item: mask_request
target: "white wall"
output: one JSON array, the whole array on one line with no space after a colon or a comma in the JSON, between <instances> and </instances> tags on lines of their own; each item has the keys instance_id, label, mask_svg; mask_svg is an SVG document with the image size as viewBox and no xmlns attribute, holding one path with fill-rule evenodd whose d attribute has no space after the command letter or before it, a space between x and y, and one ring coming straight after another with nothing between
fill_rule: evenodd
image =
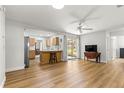
<instances>
[{"instance_id":1,"label":"white wall","mask_svg":"<svg viewBox=\"0 0 124 93\"><path fill-rule=\"evenodd\" d=\"M117 37L113 36L115 37L111 37L111 44L110 42L111 46L111 50L110 48L111 52L111 55L110 53L111 59L115 60L113 59L117 58L117 52L116 54L117 50Z\"/></svg>"},{"instance_id":2,"label":"white wall","mask_svg":"<svg viewBox=\"0 0 124 93\"><path fill-rule=\"evenodd\" d=\"M112 37L116 37L116 45L115 43L116 47L116 57L119 58L120 56L120 48L124 48L124 31L122 30L119 31L119 30L115 31L110 32L111 39ZM112 39L111 42L112 44ZM111 51L112 51L112 50L111 49ZM111 56L112 56L112 55L111 54Z\"/></svg>"},{"instance_id":3,"label":"white wall","mask_svg":"<svg viewBox=\"0 0 124 93\"><path fill-rule=\"evenodd\" d=\"M118 36L117 38L118 44L117 44L119 48L124 48L124 36Z\"/></svg>"},{"instance_id":4,"label":"white wall","mask_svg":"<svg viewBox=\"0 0 124 93\"><path fill-rule=\"evenodd\" d=\"M124 48L124 36L117 36L117 50L116 48L117 52L116 50L117 54L116 53L118 59L119 57L120 59L120 48Z\"/></svg>"},{"instance_id":5,"label":"white wall","mask_svg":"<svg viewBox=\"0 0 124 93\"><path fill-rule=\"evenodd\" d=\"M6 39L6 71L12 71L17 69L21 69L24 68L24 26L21 24L14 22L15 21L6 20L6 26L5 24L6 28L6 32L5 33L6 37L5 41Z\"/></svg>"},{"instance_id":6,"label":"white wall","mask_svg":"<svg viewBox=\"0 0 124 93\"><path fill-rule=\"evenodd\" d=\"M81 39L80 43L81 41L81 58L84 58L85 46L86 45L97 45L97 48L98 52L101 52L101 62L106 62L106 32L102 31L100 32L95 32L87 34L81 35L80 39Z\"/></svg>"},{"instance_id":7,"label":"white wall","mask_svg":"<svg viewBox=\"0 0 124 93\"><path fill-rule=\"evenodd\" d=\"M24 34L25 30L24 29L29 26L25 25L27 24L22 24L18 22L7 19L6 22L6 34L5 32L6 36L6 70L7 72L16 70L21 69L25 68L24 67ZM66 40L66 36L63 37L64 42L63 59L66 60L67 60L67 52L66 54L67 49L66 46L67 48L66 42L67 44Z\"/></svg>"},{"instance_id":8,"label":"white wall","mask_svg":"<svg viewBox=\"0 0 124 93\"><path fill-rule=\"evenodd\" d=\"M2 6L0 6L0 87L3 87L5 82L5 16L4 11Z\"/></svg>"},{"instance_id":9,"label":"white wall","mask_svg":"<svg viewBox=\"0 0 124 93\"><path fill-rule=\"evenodd\" d=\"M115 45L112 47L116 46L115 49L116 50L115 53L116 57L115 55L116 58L120 58L120 48L124 48L124 36L113 36L117 38L116 39ZM110 50L113 52L115 50ZM111 43L113 43L114 44L112 41L111 39Z\"/></svg>"},{"instance_id":10,"label":"white wall","mask_svg":"<svg viewBox=\"0 0 124 93\"><path fill-rule=\"evenodd\" d=\"M115 31L111 31L110 34L112 36L124 36L124 31L122 30L117 30Z\"/></svg>"},{"instance_id":11,"label":"white wall","mask_svg":"<svg viewBox=\"0 0 124 93\"><path fill-rule=\"evenodd\" d=\"M110 31L106 31L106 58L107 62L110 62L111 60L111 44L110 46L111 42L111 38Z\"/></svg>"}]
</instances>

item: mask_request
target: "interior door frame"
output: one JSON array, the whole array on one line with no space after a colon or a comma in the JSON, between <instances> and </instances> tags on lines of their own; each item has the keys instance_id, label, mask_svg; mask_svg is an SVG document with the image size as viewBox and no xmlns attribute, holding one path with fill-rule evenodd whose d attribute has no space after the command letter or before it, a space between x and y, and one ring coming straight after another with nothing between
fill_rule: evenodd
<instances>
[{"instance_id":1,"label":"interior door frame","mask_svg":"<svg viewBox=\"0 0 124 93\"><path fill-rule=\"evenodd\" d=\"M75 40L77 45L76 46L76 53L77 51L76 56L75 58L68 58L68 48L67 51L67 58L68 60L75 59L79 59L80 58L79 55L80 44L78 43L80 43L79 40L80 37L77 37L73 38L73 36L70 38L67 37L67 49L68 47L68 39L71 39L72 41Z\"/></svg>"}]
</instances>

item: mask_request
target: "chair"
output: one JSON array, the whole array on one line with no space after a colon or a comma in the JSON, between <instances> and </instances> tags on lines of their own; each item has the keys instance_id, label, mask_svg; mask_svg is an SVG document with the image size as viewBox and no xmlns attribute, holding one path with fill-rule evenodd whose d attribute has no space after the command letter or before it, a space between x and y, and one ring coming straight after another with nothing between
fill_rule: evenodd
<instances>
[{"instance_id":1,"label":"chair","mask_svg":"<svg viewBox=\"0 0 124 93\"><path fill-rule=\"evenodd\" d=\"M51 52L50 55L49 64L54 63L58 62L57 61L57 59L56 52Z\"/></svg>"},{"instance_id":2,"label":"chair","mask_svg":"<svg viewBox=\"0 0 124 93\"><path fill-rule=\"evenodd\" d=\"M84 61L86 56L88 61L88 59L96 59L96 62L100 62L100 57L101 53L99 52L84 52Z\"/></svg>"}]
</instances>

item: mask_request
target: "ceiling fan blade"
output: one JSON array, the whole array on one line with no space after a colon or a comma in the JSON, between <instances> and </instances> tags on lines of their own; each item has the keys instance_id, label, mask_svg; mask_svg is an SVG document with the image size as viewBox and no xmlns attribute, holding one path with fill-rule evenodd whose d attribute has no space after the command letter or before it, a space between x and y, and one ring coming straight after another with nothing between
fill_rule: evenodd
<instances>
[{"instance_id":1,"label":"ceiling fan blade","mask_svg":"<svg viewBox=\"0 0 124 93\"><path fill-rule=\"evenodd\" d=\"M76 20L74 21L73 21L69 24L72 24L80 22L80 20Z\"/></svg>"},{"instance_id":2,"label":"ceiling fan blade","mask_svg":"<svg viewBox=\"0 0 124 93\"><path fill-rule=\"evenodd\" d=\"M102 18L100 17L90 17L92 18L88 18L84 21L96 20ZM70 24L78 23L79 22L84 23L80 21L82 20L74 20L76 21L72 21Z\"/></svg>"},{"instance_id":3,"label":"ceiling fan blade","mask_svg":"<svg viewBox=\"0 0 124 93\"><path fill-rule=\"evenodd\" d=\"M100 17L89 17L91 18L87 18L86 21L95 20L102 18Z\"/></svg>"},{"instance_id":4,"label":"ceiling fan blade","mask_svg":"<svg viewBox=\"0 0 124 93\"><path fill-rule=\"evenodd\" d=\"M94 17L90 18L88 18L84 21L96 20L102 18L100 17ZM78 23L79 22L84 23L80 21L82 20L74 20L76 21L72 21L70 24Z\"/></svg>"},{"instance_id":5,"label":"ceiling fan blade","mask_svg":"<svg viewBox=\"0 0 124 93\"><path fill-rule=\"evenodd\" d=\"M87 26L88 27L90 26L85 22L83 24Z\"/></svg>"},{"instance_id":6,"label":"ceiling fan blade","mask_svg":"<svg viewBox=\"0 0 124 93\"><path fill-rule=\"evenodd\" d=\"M95 7L94 7L84 16L81 20L82 23L87 20L88 17L95 12L98 8L97 6Z\"/></svg>"},{"instance_id":7,"label":"ceiling fan blade","mask_svg":"<svg viewBox=\"0 0 124 93\"><path fill-rule=\"evenodd\" d=\"M72 17L77 18L75 19L80 19L80 17L72 12L73 13L70 13Z\"/></svg>"},{"instance_id":8,"label":"ceiling fan blade","mask_svg":"<svg viewBox=\"0 0 124 93\"><path fill-rule=\"evenodd\" d=\"M93 28L80 28L83 30L93 30Z\"/></svg>"},{"instance_id":9,"label":"ceiling fan blade","mask_svg":"<svg viewBox=\"0 0 124 93\"><path fill-rule=\"evenodd\" d=\"M95 11L97 11L95 10L99 8L97 7L93 7L81 20L80 17L72 13L70 14L79 20L72 21L71 24L79 22L82 23L88 20L92 20L99 19L99 17L89 18L88 17Z\"/></svg>"},{"instance_id":10,"label":"ceiling fan blade","mask_svg":"<svg viewBox=\"0 0 124 93\"><path fill-rule=\"evenodd\" d=\"M122 7L123 6L124 6L124 5L118 5L117 6L118 8Z\"/></svg>"}]
</instances>

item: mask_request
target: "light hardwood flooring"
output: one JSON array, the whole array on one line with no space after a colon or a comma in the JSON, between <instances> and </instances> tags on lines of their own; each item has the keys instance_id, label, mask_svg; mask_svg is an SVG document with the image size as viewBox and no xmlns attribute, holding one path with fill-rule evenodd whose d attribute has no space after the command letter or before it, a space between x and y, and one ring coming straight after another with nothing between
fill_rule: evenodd
<instances>
[{"instance_id":1,"label":"light hardwood flooring","mask_svg":"<svg viewBox=\"0 0 124 93\"><path fill-rule=\"evenodd\" d=\"M5 84L5 87L8 88L14 87L14 88L18 87L19 88L57 88L81 88L86 87L95 88L99 87L101 88L108 87L106 88L113 87L124 87L124 62L117 62L117 59L116 62L110 62L106 64L102 63L98 63L80 60L73 60L75 61L63 62L62 62L54 64L50 64L42 65L42 66L38 64L33 65L29 68L28 69L11 72L10 72L6 74L7 78L7 80Z\"/></svg>"}]
</instances>

